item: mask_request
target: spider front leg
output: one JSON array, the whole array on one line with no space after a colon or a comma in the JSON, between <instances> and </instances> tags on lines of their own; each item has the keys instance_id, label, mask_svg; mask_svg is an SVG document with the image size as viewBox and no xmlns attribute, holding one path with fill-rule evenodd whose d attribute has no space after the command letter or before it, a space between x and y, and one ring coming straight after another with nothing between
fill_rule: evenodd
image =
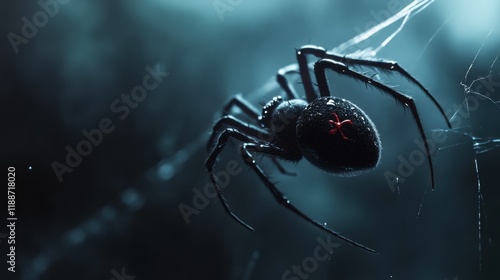
<instances>
[{"instance_id":1,"label":"spider front leg","mask_svg":"<svg viewBox=\"0 0 500 280\"><path fill-rule=\"evenodd\" d=\"M303 80L309 82L304 84L306 91L313 91L311 80L308 69L309 69L306 58L307 55L313 55L319 58L326 59L330 59L345 64L354 66L359 65L373 68L388 72L396 72L421 89L431 100L438 109L445 120L449 128L451 128L451 124L443 109L431 93L416 79L411 75L395 61L358 59L341 56L328 52L322 47L311 45L306 45L297 51L297 59L299 63L300 70Z\"/></svg>"},{"instance_id":2,"label":"spider front leg","mask_svg":"<svg viewBox=\"0 0 500 280\"><path fill-rule=\"evenodd\" d=\"M408 106L416 123L424 144L426 151L430 168L432 184L432 189L435 190L435 185L434 170L429 146L427 142L425 134L414 100L410 97L399 92L379 82L360 73L350 69L344 64L340 62L328 59L321 59L314 65L314 69L321 96L330 96L330 93L326 76L325 70L330 69L342 75L345 75L356 80L360 80L366 84L374 87L382 92L387 94L393 98L404 107Z\"/></svg>"},{"instance_id":3,"label":"spider front leg","mask_svg":"<svg viewBox=\"0 0 500 280\"><path fill-rule=\"evenodd\" d=\"M416 79L411 75L395 61L381 60L375 61L371 60L359 59L354 59L345 57L341 57L334 54L329 53L323 58L328 58L348 64L354 65L360 65L364 66L371 67L385 71L394 72L398 73L412 83L418 87L424 92L427 97L429 97L434 104L438 109L445 120L449 128L451 128L451 124L443 109L431 93Z\"/></svg>"},{"instance_id":4,"label":"spider front leg","mask_svg":"<svg viewBox=\"0 0 500 280\"><path fill-rule=\"evenodd\" d=\"M375 254L379 254L375 250L347 238L335 231L327 227L323 224L317 221L312 219L294 206L286 196L280 191L276 187L269 179L260 166L256 162L251 152L257 152L276 157L285 158L289 157L287 151L274 146L264 145L260 145L253 143L245 143L241 146L240 150L245 163L251 167L257 174L264 183L268 189L274 196L278 203L315 226L354 246Z\"/></svg>"},{"instance_id":5,"label":"spider front leg","mask_svg":"<svg viewBox=\"0 0 500 280\"><path fill-rule=\"evenodd\" d=\"M300 74L306 96L307 103L310 103L315 100L317 96L314 89L310 73L309 71L309 67L307 59L307 55L311 53L319 56L326 51L322 48L313 46L305 46L296 51L296 58L298 62Z\"/></svg>"}]
</instances>

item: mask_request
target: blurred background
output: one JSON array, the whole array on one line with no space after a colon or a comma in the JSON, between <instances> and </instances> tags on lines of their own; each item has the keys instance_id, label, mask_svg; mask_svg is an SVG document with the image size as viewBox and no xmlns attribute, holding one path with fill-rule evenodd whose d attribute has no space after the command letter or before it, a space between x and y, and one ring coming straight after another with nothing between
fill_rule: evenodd
<instances>
[{"instance_id":1,"label":"blurred background","mask_svg":"<svg viewBox=\"0 0 500 280\"><path fill-rule=\"evenodd\" d=\"M329 76L333 95L351 100L369 115L378 128L383 146L382 161L376 170L358 177L340 178L322 172L305 161L284 166L298 176L284 176L264 157L259 163L298 208L342 234L378 251L379 255L370 254L325 234L278 204L259 179L241 160L237 143L228 144L215 168L228 179L223 191L234 212L256 230L252 233L230 218L212 194L205 165L207 139L225 101L238 92L258 106L281 93L273 78L280 67L295 63L295 50L308 43L331 49L383 22L412 2L400 0L367 1L223 0L70 1L2 1L1 81L2 165L6 177L8 166L16 167L16 273L7 272L8 228L0 227L1 272L11 279L367 279L500 279L500 250L497 243L500 237L498 180L500 131L499 122L500 67L494 63L500 47L499 1L435 1L409 19L397 35L375 55L397 61L428 88L452 119L453 130L445 131L433 149L436 189L432 191L428 162L420 159L419 134L411 114L386 96L363 85L333 74ZM372 69L360 69L415 98L427 134L447 127L433 104L419 90L397 75L379 75ZM401 20L361 42L343 50L345 55L375 49L401 25ZM2 222L6 224L7 197L3 198ZM300 80L294 79L294 85L301 94ZM317 258L333 250L327 259ZM470 115L464 105L467 96ZM334 243L327 251L324 243Z\"/></svg>"}]
</instances>

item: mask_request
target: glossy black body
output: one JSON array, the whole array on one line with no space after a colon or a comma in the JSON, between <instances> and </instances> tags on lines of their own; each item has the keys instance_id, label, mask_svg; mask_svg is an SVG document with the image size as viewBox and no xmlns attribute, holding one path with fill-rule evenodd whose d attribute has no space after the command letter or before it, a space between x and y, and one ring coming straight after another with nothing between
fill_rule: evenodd
<instances>
[{"instance_id":1,"label":"glossy black body","mask_svg":"<svg viewBox=\"0 0 500 280\"><path fill-rule=\"evenodd\" d=\"M286 100L280 96L275 97L264 105L261 112L240 95L234 96L223 108L223 116L213 125L213 132L207 145L211 152L205 164L220 201L228 214L239 223L251 230L250 226L237 217L230 209L221 192L217 177L213 169L219 155L228 141L232 139L240 142L240 153L245 163L254 170L264 184L279 203L313 225L352 245L372 253L376 251L341 235L324 224L312 219L294 206L269 178L254 158L256 154L268 155L281 173L288 175L295 175L283 168L277 159L297 162L304 157L318 168L338 176L355 176L373 169L379 163L382 149L379 136L374 124L362 110L351 102L331 95L325 70L331 70L342 76L362 82L390 97L411 112L421 137L425 140L425 134L414 99L349 67L353 65L363 66L389 73L397 73L421 89L434 103L450 127L450 123L445 114L443 109L423 85L393 61L380 61L350 58L327 52L321 47L307 45L296 51L298 71L295 67L284 67L278 71L277 82L286 94ZM303 100L296 92L285 76L300 73L305 96ZM311 78L307 55L313 55L319 58L314 64L314 73L319 93L317 93ZM238 107L251 122L245 122L230 114L232 107ZM424 142L430 169L433 188L434 186L434 172L428 143Z\"/></svg>"},{"instance_id":2,"label":"glossy black body","mask_svg":"<svg viewBox=\"0 0 500 280\"><path fill-rule=\"evenodd\" d=\"M379 136L374 124L366 114L357 106L348 100L331 97L320 97L308 105L302 113L298 121L296 131L296 140L304 157L313 164L325 171L340 176L355 176L371 170L376 167L379 162L381 155L381 145ZM332 126L328 120L334 120L333 112L342 120L348 120L352 121L341 126L342 132L349 139L344 139L339 132L332 134Z\"/></svg>"}]
</instances>

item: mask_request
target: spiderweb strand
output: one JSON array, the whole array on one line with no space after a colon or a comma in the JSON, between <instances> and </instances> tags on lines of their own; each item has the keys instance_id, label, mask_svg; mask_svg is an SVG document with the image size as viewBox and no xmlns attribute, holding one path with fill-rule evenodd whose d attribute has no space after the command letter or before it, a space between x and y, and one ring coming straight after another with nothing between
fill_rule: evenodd
<instances>
[{"instance_id":1,"label":"spiderweb strand","mask_svg":"<svg viewBox=\"0 0 500 280\"><path fill-rule=\"evenodd\" d=\"M481 217L482 199L481 184L481 180L479 171L479 167L476 153L474 153L474 162L477 185L478 211L478 239L479 261L479 271L483 270L482 269L482 240ZM464 81L460 84L464 87L464 95L466 107L467 114L470 121L470 115L468 95L470 94L471 88L474 84L474 83L491 75L493 66L496 62L498 55L494 60L491 66L488 76L484 77L480 77L472 81L472 83L468 86L466 86L467 80L469 73L473 66L479 54L493 30L493 28L487 35L481 46L478 50L464 77ZM472 126L469 126L469 131L470 135L473 135Z\"/></svg>"},{"instance_id":2,"label":"spiderweb strand","mask_svg":"<svg viewBox=\"0 0 500 280\"><path fill-rule=\"evenodd\" d=\"M377 33L382 30L391 25L397 21L403 18L403 20L398 29L382 42L378 47L373 50L372 48L367 48L361 51L356 52L356 56L361 56L365 57L367 55L370 57L375 57L379 51L389 43L403 28L411 17L421 12L431 4L435 1L433 0L415 0L395 14L386 20L362 33L341 44L335 48L330 51L337 53L346 53L347 49L360 43L370 38Z\"/></svg>"},{"instance_id":3,"label":"spiderweb strand","mask_svg":"<svg viewBox=\"0 0 500 280\"><path fill-rule=\"evenodd\" d=\"M443 131L447 133L454 133L466 136L469 140L439 148L438 151L451 148L465 144L471 144L474 151L473 161L476 179L477 199L478 235L479 271L482 271L482 254L483 230L482 219L488 227L486 212L484 205L484 198L482 193L482 189L478 155L484 153L500 148L500 139L492 137L475 137L471 124L466 126L450 129L437 129L434 131ZM490 66L489 73L484 76L480 76L469 83L468 82L470 72L474 66L479 55L493 31L493 28L486 36L475 55L464 76L464 80L460 84L464 89L464 100L461 105L457 108L455 112L449 120L453 122L457 117L460 111L465 108L469 122L471 119L471 114L469 106L469 95L475 95L493 104L496 108L500 109L500 103L485 95L473 90L474 84L481 81L492 77L493 73L493 69L500 55L500 49ZM491 238L488 238L488 243L492 246Z\"/></svg>"}]
</instances>

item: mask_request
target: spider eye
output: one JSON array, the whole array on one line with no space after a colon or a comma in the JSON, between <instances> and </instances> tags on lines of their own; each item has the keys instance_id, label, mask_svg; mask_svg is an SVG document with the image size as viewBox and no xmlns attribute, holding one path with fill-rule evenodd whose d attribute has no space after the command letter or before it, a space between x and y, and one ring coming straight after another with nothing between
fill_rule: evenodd
<instances>
[{"instance_id":1,"label":"spider eye","mask_svg":"<svg viewBox=\"0 0 500 280\"><path fill-rule=\"evenodd\" d=\"M264 127L268 127L270 124L272 114L273 116L274 111L278 105L282 103L283 100L281 96L276 96L270 101L265 105L264 105L262 110L262 114L260 118L261 123Z\"/></svg>"},{"instance_id":2,"label":"spider eye","mask_svg":"<svg viewBox=\"0 0 500 280\"><path fill-rule=\"evenodd\" d=\"M351 102L343 99L328 97L321 97L310 103L303 112L298 121L297 128L297 141L305 158L318 167L328 172L341 176L355 176L371 170L377 166L381 155L381 145L378 133L373 123L362 110Z\"/></svg>"}]
</instances>

